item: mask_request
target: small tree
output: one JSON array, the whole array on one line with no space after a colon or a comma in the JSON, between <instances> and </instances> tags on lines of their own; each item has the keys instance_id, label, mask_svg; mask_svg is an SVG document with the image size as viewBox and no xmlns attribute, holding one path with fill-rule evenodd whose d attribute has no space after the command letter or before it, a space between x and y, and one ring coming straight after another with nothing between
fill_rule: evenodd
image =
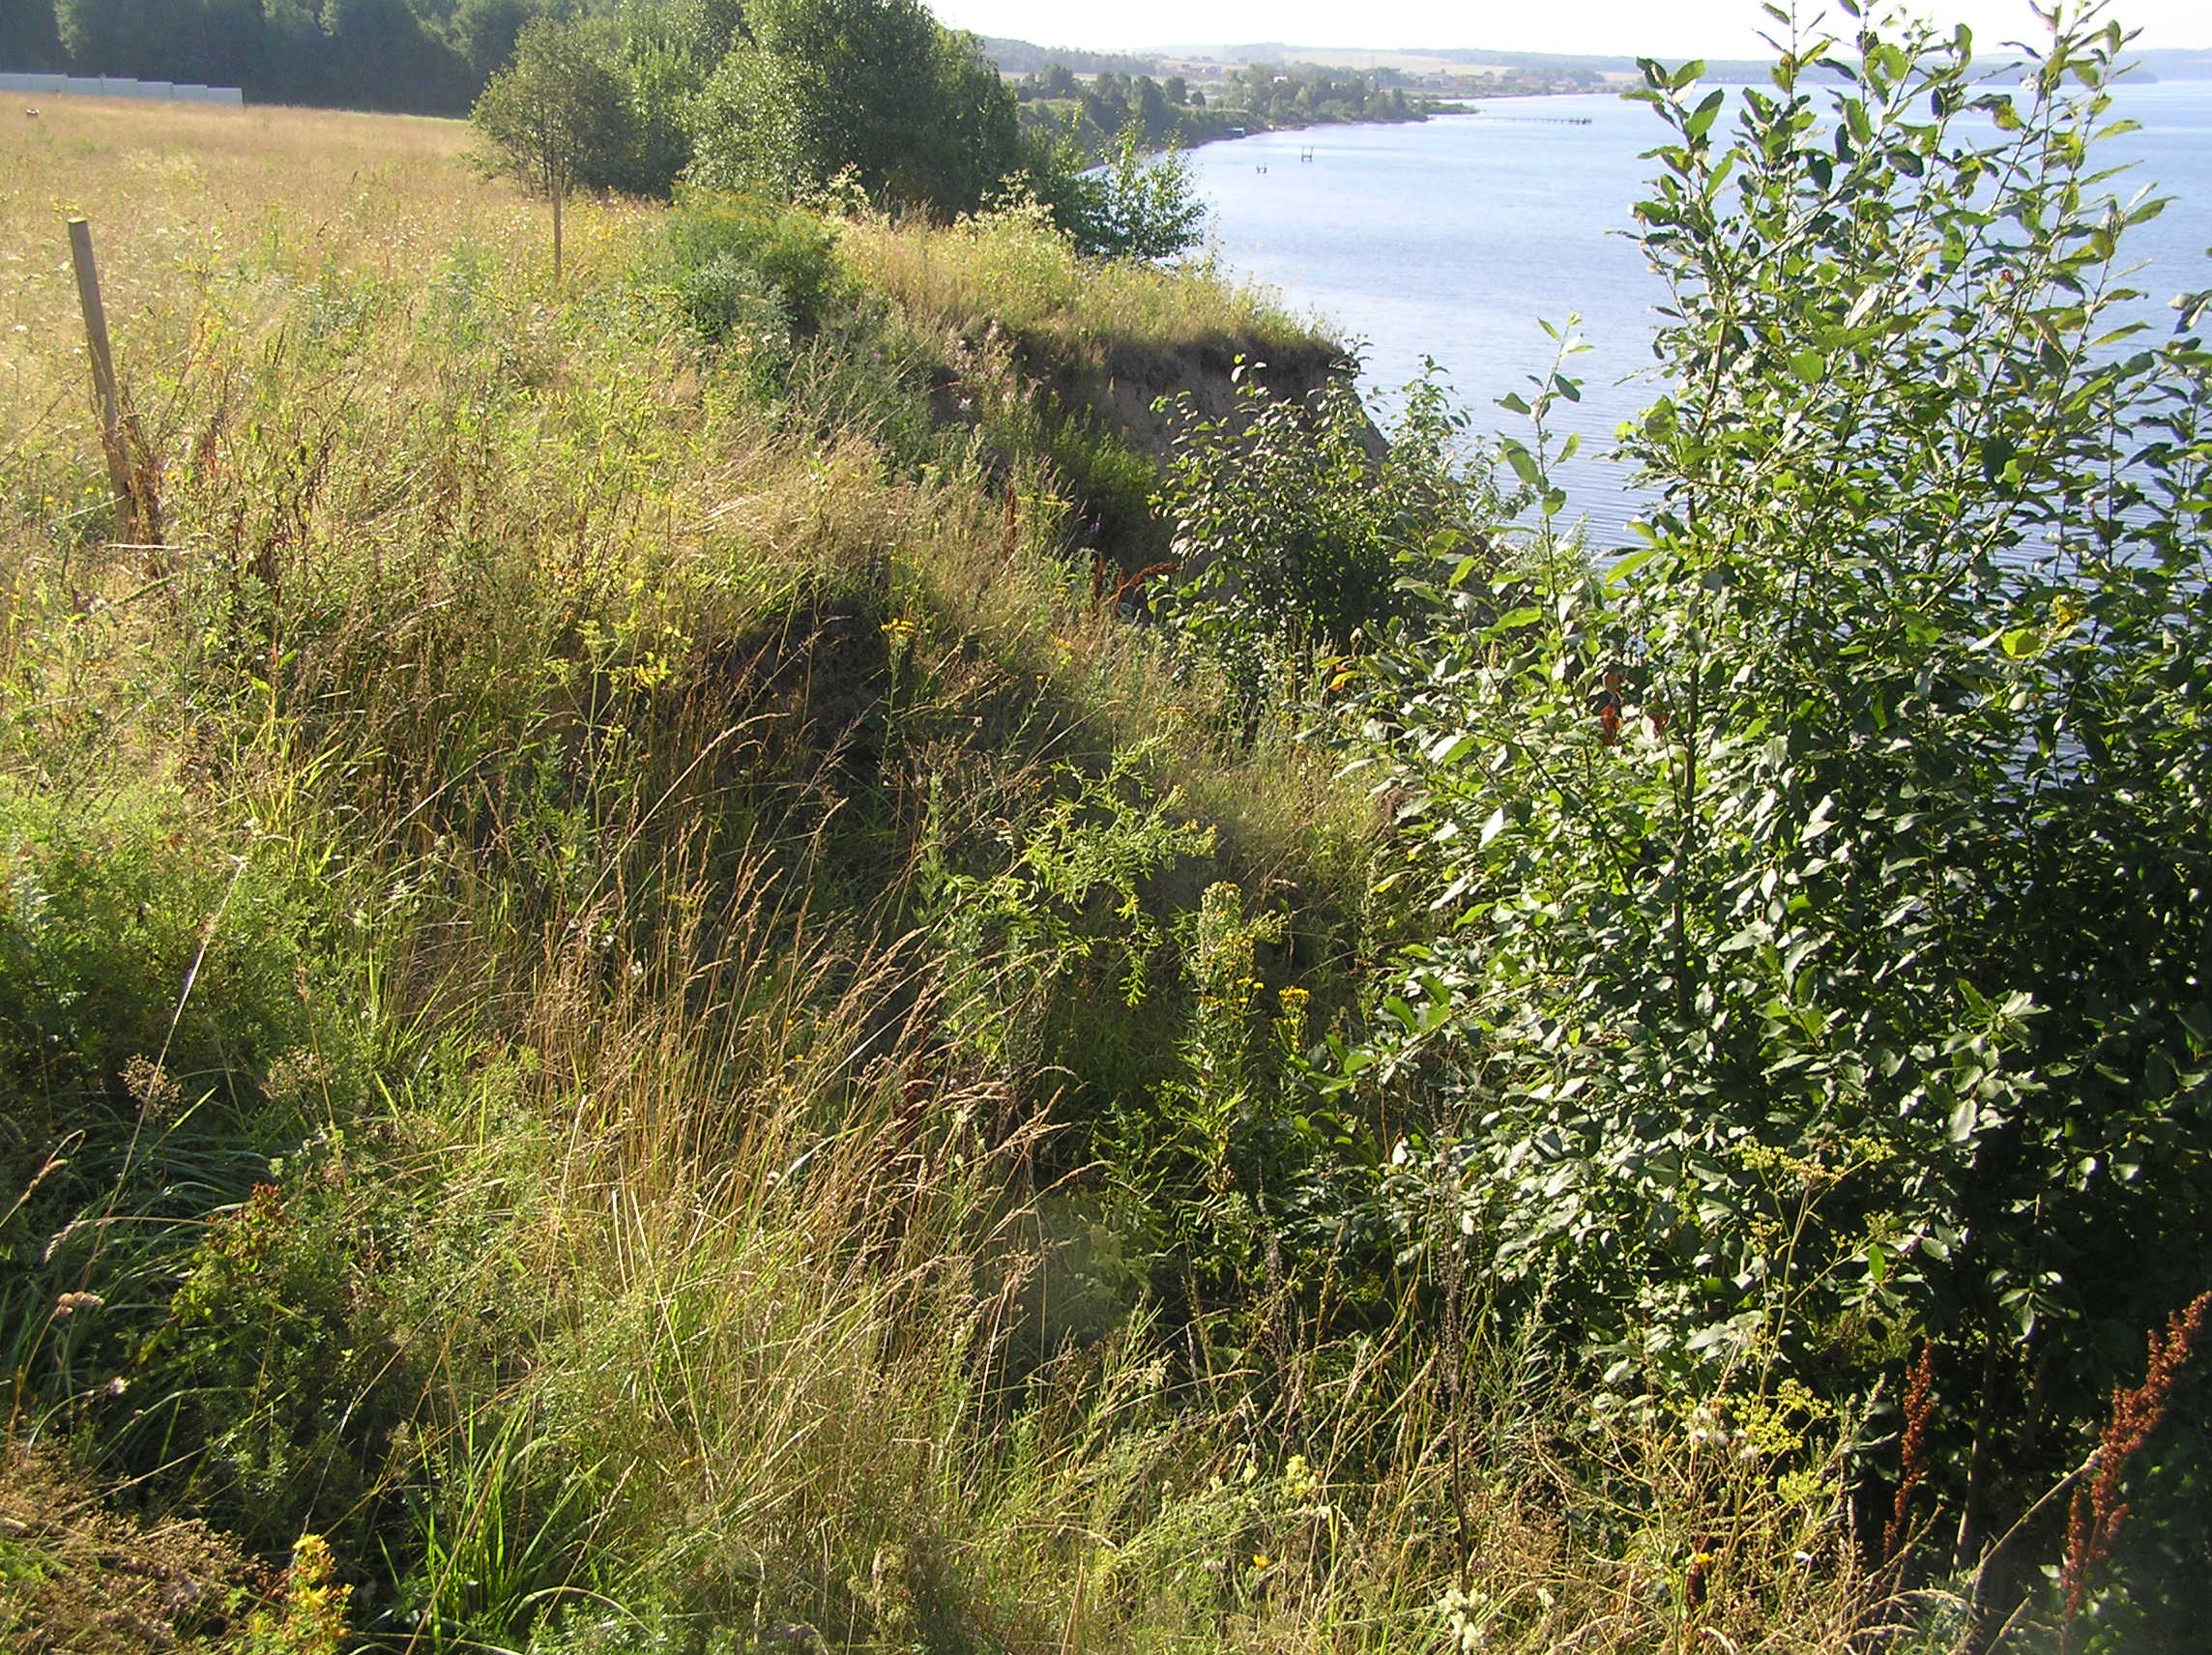
<instances>
[{"instance_id":1,"label":"small tree","mask_svg":"<svg viewBox=\"0 0 2212 1655\"><path fill-rule=\"evenodd\" d=\"M473 109L472 120L493 146L490 167L549 197L553 206L555 282L562 277L564 200L579 170L622 145L624 138L624 95L618 78L595 55L578 26L541 18L529 23L518 36L512 62L491 79Z\"/></svg>"},{"instance_id":2,"label":"small tree","mask_svg":"<svg viewBox=\"0 0 2212 1655\"><path fill-rule=\"evenodd\" d=\"M973 36L942 29L919 0L752 0L745 13L749 40L731 50L691 107L695 158L689 176L694 184L787 196L805 194L850 170L868 194L888 205L918 207L946 218L975 209L1019 160L1016 100Z\"/></svg>"},{"instance_id":3,"label":"small tree","mask_svg":"<svg viewBox=\"0 0 2212 1655\"><path fill-rule=\"evenodd\" d=\"M1073 131L1053 125L1030 135L1027 167L1033 191L1083 253L1120 258L1164 259L1186 250L1203 240L1208 208L1196 194L1192 165L1178 146L1155 158L1144 155L1137 122L1125 125L1101 160L1092 160Z\"/></svg>"}]
</instances>

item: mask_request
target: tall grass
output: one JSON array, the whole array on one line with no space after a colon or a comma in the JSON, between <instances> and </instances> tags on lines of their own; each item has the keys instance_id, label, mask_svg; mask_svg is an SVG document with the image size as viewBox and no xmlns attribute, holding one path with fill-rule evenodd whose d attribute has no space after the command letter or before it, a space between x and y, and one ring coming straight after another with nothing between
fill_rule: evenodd
<instances>
[{"instance_id":1,"label":"tall grass","mask_svg":"<svg viewBox=\"0 0 2212 1655\"><path fill-rule=\"evenodd\" d=\"M148 1512L194 1511L271 1559L327 1534L351 1587L349 1637L374 1649L1833 1649L1866 1606L1820 1420L1764 1415L1759 1456L1721 1454L1698 1420L1593 1416L1443 1268L1410 1267L1394 1303L1255 1270L1227 1304L1167 1292L1136 1246L1143 1192L1091 1155L1102 1129L1205 1087L1184 1054L1244 1037L1194 986L1202 889L1237 880L1247 906L1336 939L1250 968L1325 993L1364 944L1368 805L1278 730L1225 755L1215 709L1062 552L1062 503L1032 454L990 480L973 455L894 463L865 421L827 432L703 347L646 280L650 215L621 206L576 212L567 289L544 279L538 215L455 165L456 131L428 122L71 106L7 132L0 295L4 508L7 1059L1 1164L9 1423ZM955 230L852 224L842 244L866 280L928 313L1094 339L1296 334L1257 298L1185 276L1085 269L1007 219ZM93 213L127 374L160 465L163 546L117 545L74 360L54 198ZM1002 917L966 923L946 891L978 891L1108 958L1148 916L1136 968L988 951ZM1115 848L1157 827L1179 848L1139 865Z\"/></svg>"},{"instance_id":2,"label":"tall grass","mask_svg":"<svg viewBox=\"0 0 2212 1655\"><path fill-rule=\"evenodd\" d=\"M1063 347L1121 343L1167 349L1230 341L1274 350L1326 349L1317 319L1297 314L1271 289L1127 261L1105 264L1080 259L1040 215L1014 210L939 226L861 216L842 222L841 245L868 283L908 307L975 336L993 325Z\"/></svg>"}]
</instances>

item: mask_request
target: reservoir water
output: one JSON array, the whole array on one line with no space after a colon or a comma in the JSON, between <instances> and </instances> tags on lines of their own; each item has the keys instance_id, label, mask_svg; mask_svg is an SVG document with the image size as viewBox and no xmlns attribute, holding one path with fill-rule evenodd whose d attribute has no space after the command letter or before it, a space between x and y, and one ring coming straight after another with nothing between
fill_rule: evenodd
<instances>
[{"instance_id":1,"label":"reservoir water","mask_svg":"<svg viewBox=\"0 0 2212 1655\"><path fill-rule=\"evenodd\" d=\"M1568 366L1585 381L1582 404L1563 409L1558 428L1581 432L1585 454L1564 473L1572 514L1586 516L1594 546L1626 544L1633 503L1622 469L1603 458L1618 424L1653 398L1650 343L1664 288L1625 234L1656 164L1639 158L1668 131L1647 106L1602 95L1491 101L1479 114L1405 125L1331 127L1267 133L1202 147L1191 155L1200 190L1212 206L1219 256L1231 272L1277 287L1294 306L1315 310L1366 352L1362 388L1386 413L1390 391L1417 375L1425 356L1441 363L1480 429L1515 423L1494 401L1546 368L1556 348L1538 325L1578 313L1588 349ZM2163 328L2171 295L2212 283L2212 80L2119 86L2113 113L2142 126L2105 146L2106 162L2134 161L2119 189L2150 185L2175 199L2161 218L2130 235L2122 262L2151 261L2132 282L2156 300L2144 312Z\"/></svg>"}]
</instances>

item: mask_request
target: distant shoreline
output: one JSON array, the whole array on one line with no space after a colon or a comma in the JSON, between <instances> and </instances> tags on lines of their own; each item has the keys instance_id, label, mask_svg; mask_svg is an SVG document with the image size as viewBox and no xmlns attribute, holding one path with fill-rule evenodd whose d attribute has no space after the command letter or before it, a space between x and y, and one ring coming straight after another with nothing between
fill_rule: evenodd
<instances>
[{"instance_id":1,"label":"distant shoreline","mask_svg":"<svg viewBox=\"0 0 2212 1655\"><path fill-rule=\"evenodd\" d=\"M1612 87L1487 92L1479 102L1451 101L1402 116L1377 117L1299 123L1283 123L1210 132L1196 137L1184 132L1181 147L1188 150L1269 133L1390 125L1417 125L1438 117L1481 115L1489 103L1511 102L1516 102L1544 98L1620 96Z\"/></svg>"},{"instance_id":2,"label":"distant shoreline","mask_svg":"<svg viewBox=\"0 0 2212 1655\"><path fill-rule=\"evenodd\" d=\"M1480 114L1479 105L1454 102L1400 116L1382 116L1297 123L1278 123L1210 131L1195 136L1184 131L1178 134L1182 140L1179 147L1188 150L1272 133L1391 125L1418 125L1436 117Z\"/></svg>"}]
</instances>

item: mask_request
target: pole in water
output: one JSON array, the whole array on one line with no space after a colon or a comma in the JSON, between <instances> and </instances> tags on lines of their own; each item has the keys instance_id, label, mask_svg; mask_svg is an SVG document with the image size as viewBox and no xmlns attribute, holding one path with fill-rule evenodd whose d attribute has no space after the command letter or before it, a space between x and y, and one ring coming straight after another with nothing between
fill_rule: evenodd
<instances>
[{"instance_id":1,"label":"pole in water","mask_svg":"<svg viewBox=\"0 0 2212 1655\"><path fill-rule=\"evenodd\" d=\"M68 222L74 273L87 339L102 438L112 486L119 505L134 516L136 508L124 443L122 413L88 220L78 216Z\"/></svg>"}]
</instances>

